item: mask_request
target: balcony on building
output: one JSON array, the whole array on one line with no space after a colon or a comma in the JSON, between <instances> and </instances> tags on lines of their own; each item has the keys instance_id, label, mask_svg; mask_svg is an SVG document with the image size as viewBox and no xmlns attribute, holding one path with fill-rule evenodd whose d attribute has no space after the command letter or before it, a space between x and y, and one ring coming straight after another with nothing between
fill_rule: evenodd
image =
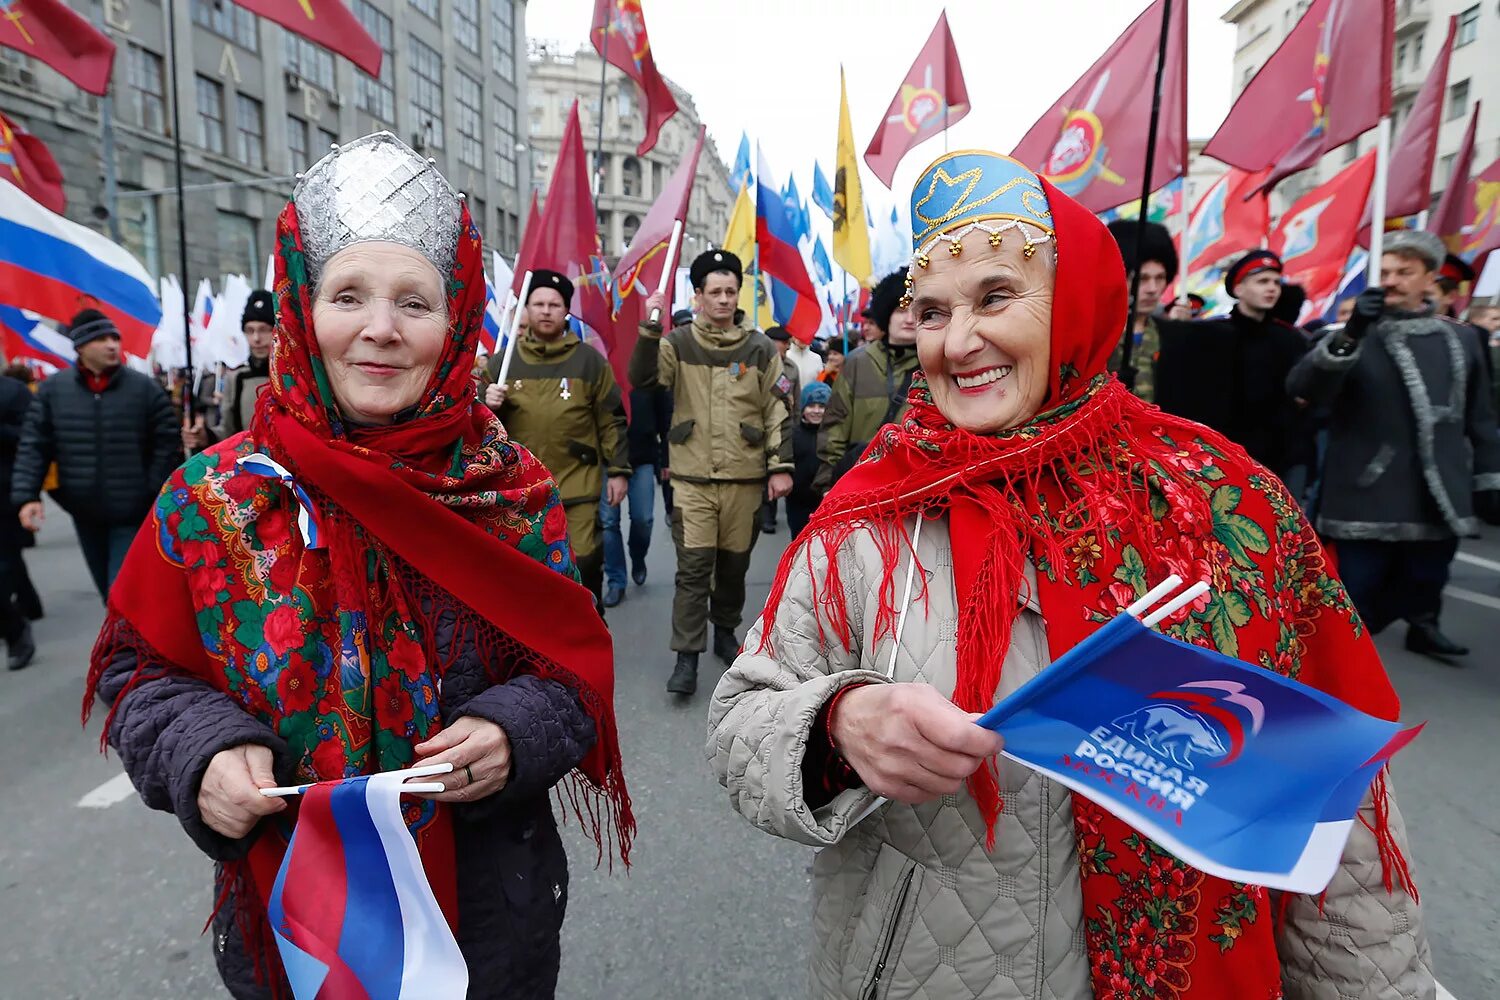
<instances>
[{"instance_id":1,"label":"balcony on building","mask_svg":"<svg viewBox=\"0 0 1500 1000\"><path fill-rule=\"evenodd\" d=\"M1412 32L1423 30L1431 18L1431 0L1398 0L1396 8L1395 34L1398 38Z\"/></svg>"}]
</instances>

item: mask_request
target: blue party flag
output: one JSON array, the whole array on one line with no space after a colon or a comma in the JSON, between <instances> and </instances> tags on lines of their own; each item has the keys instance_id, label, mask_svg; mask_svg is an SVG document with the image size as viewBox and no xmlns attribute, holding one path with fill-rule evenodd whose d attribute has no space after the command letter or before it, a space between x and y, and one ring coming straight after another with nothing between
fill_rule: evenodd
<instances>
[{"instance_id":1,"label":"blue party flag","mask_svg":"<svg viewBox=\"0 0 1500 1000\"><path fill-rule=\"evenodd\" d=\"M832 188L823 172L819 163L815 162L813 180L812 201L832 220L834 212L834 198Z\"/></svg>"}]
</instances>

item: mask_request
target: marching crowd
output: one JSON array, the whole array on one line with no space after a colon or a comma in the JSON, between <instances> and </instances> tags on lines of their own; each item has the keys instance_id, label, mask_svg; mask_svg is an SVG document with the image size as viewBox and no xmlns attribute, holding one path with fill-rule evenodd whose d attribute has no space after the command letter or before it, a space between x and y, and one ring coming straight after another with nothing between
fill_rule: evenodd
<instances>
[{"instance_id":1,"label":"marching crowd","mask_svg":"<svg viewBox=\"0 0 1500 1000\"><path fill-rule=\"evenodd\" d=\"M234 996L273 996L280 978L264 905L286 838L264 786L447 761L455 770L406 817L439 900L449 904L476 996L551 996L568 878L547 791L564 781L598 800L581 812L601 848L627 855L633 828L614 726L607 621L645 579L659 491L677 554L667 691L693 697L705 651L726 666L710 704L708 754L736 809L767 832L824 848L815 866L813 977L818 995L864 998L899 980L906 996L1027 995L1149 996L1158 984L1191 996L1420 996L1432 977L1393 793L1373 792L1325 898L1271 901L1264 890L1221 882L1143 844L1119 821L996 754L999 740L970 719L1081 639L1089 614L1115 598L1109 565L1127 557L1218 579L1230 560L1240 586L1275 597L1229 625L1239 653L1380 713L1394 701L1368 635L1404 618L1407 648L1451 660L1468 650L1439 628L1442 590L1460 539L1500 520L1500 446L1491 358L1500 309L1484 303L1452 316L1460 273L1438 238L1415 230L1387 236L1378 285L1348 301L1338 323L1295 326L1301 302L1274 253L1252 247L1225 272L1231 314L1198 319L1190 296L1164 304L1178 261L1162 227L1100 223L1055 188L999 154L953 153L993 197L916 217L913 266L874 288L858 334L803 346L781 329L756 330L739 310L743 262L719 249L691 261L692 307L643 327L628 359L608 359L570 328L567 261L534 274L512 367L476 360L480 255L453 187L398 140L382 134L338 147L301 179L282 219L276 294L256 293L244 311L249 363L199 387L195 418L184 422L160 383L125 366L110 319L86 309L68 326L79 362L34 388L0 377L5 479L16 515L0 533L0 623L15 670L35 655L28 621L41 613L21 558L48 492L69 515L108 614L90 669L90 692L109 708L108 736L148 805L172 811L216 865L216 958ZM792 538L765 609L744 633L749 556L783 511ZM423 193L417 212L353 211L351 176L386 170ZM1211 491L1213 517L1239 517L1259 541L1227 550L1203 512ZM1119 343L1131 278L1138 284L1129 350ZM1226 946L1215 907L1242 896ZM1323 929L1357 927L1362 947L1342 950ZM974 885L1000 886L997 899L969 900ZM854 831L878 795L893 802Z\"/></svg>"}]
</instances>

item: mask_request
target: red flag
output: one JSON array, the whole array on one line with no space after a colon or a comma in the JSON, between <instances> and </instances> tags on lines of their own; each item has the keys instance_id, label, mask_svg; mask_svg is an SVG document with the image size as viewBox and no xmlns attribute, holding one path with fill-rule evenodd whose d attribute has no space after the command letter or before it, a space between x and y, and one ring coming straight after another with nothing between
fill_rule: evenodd
<instances>
[{"instance_id":1,"label":"red flag","mask_svg":"<svg viewBox=\"0 0 1500 1000\"><path fill-rule=\"evenodd\" d=\"M1316 0L1239 96L1222 125L1202 153L1251 172L1273 167L1265 185L1267 190L1287 176L1314 164L1323 154L1356 138L1390 112L1394 0Z\"/></svg>"},{"instance_id":2,"label":"red flag","mask_svg":"<svg viewBox=\"0 0 1500 1000\"><path fill-rule=\"evenodd\" d=\"M899 162L911 149L961 120L971 110L959 59L944 11L889 107L883 121L864 154L865 160L873 172L887 187L891 186Z\"/></svg>"},{"instance_id":3,"label":"red flag","mask_svg":"<svg viewBox=\"0 0 1500 1000\"><path fill-rule=\"evenodd\" d=\"M637 231L628 249L615 268L613 311L618 329L617 340L627 336L632 340L639 320L639 306L644 297L655 291L664 267L668 265L666 253L675 224L686 220L694 181L707 127L700 126L697 142L689 155L682 160L657 197ZM668 281L665 313L671 313L672 284ZM628 325L620 316L635 306Z\"/></svg>"},{"instance_id":4,"label":"red flag","mask_svg":"<svg viewBox=\"0 0 1500 1000\"><path fill-rule=\"evenodd\" d=\"M1165 4L1158 0L1139 15L1115 42L1024 136L1011 156L1040 173L1091 211L1101 212L1138 198L1142 185L1153 94L1152 89ZM1175 4L1169 30L1156 154L1150 188L1157 190L1184 173L1187 160L1186 96L1187 36L1187 2Z\"/></svg>"},{"instance_id":5,"label":"red flag","mask_svg":"<svg viewBox=\"0 0 1500 1000\"><path fill-rule=\"evenodd\" d=\"M1415 215L1429 207L1433 168L1446 98L1449 62L1458 19L1450 16L1446 37L1399 133L1391 148L1384 211L1384 219ZM1367 206L1359 239L1360 246L1369 246L1370 229L1374 206Z\"/></svg>"},{"instance_id":6,"label":"red flag","mask_svg":"<svg viewBox=\"0 0 1500 1000\"><path fill-rule=\"evenodd\" d=\"M1308 192L1285 212L1269 241L1269 248L1281 257L1284 267L1284 281L1303 286L1309 302L1317 302L1336 290L1355 242L1374 175L1376 151L1371 150L1324 184Z\"/></svg>"},{"instance_id":7,"label":"red flag","mask_svg":"<svg viewBox=\"0 0 1500 1000\"><path fill-rule=\"evenodd\" d=\"M1485 254L1500 247L1500 159L1488 167L1468 185L1468 196L1465 200L1466 212L1470 220L1461 239L1459 254L1469 261L1476 261Z\"/></svg>"},{"instance_id":8,"label":"red flag","mask_svg":"<svg viewBox=\"0 0 1500 1000\"><path fill-rule=\"evenodd\" d=\"M647 32L640 0L596 0L590 35L593 45L605 60L625 73L637 86L645 118L645 136L637 148L637 155L643 155L655 146L661 126L679 110L669 87L656 68Z\"/></svg>"},{"instance_id":9,"label":"red flag","mask_svg":"<svg viewBox=\"0 0 1500 1000\"><path fill-rule=\"evenodd\" d=\"M383 50L342 0L234 0L238 5L346 58L372 77L379 77Z\"/></svg>"},{"instance_id":10,"label":"red flag","mask_svg":"<svg viewBox=\"0 0 1500 1000\"><path fill-rule=\"evenodd\" d=\"M1474 186L1469 179L1472 167L1477 127L1482 102L1476 101L1465 133L1444 190L1433 214L1429 230L1444 239L1452 250L1462 243L1462 230L1469 207L1473 202L1472 193Z\"/></svg>"},{"instance_id":11,"label":"red flag","mask_svg":"<svg viewBox=\"0 0 1500 1000\"><path fill-rule=\"evenodd\" d=\"M0 177L14 184L50 211L60 215L64 213L66 203L63 190L63 177L51 153L42 142L4 114L0 112Z\"/></svg>"},{"instance_id":12,"label":"red flag","mask_svg":"<svg viewBox=\"0 0 1500 1000\"><path fill-rule=\"evenodd\" d=\"M1180 256L1187 263L1183 273L1193 274L1215 265L1226 258L1262 246L1269 227L1269 209L1267 195L1258 191L1266 176L1265 172L1249 173L1232 167L1226 175L1211 185L1193 208L1185 234L1185 248Z\"/></svg>"},{"instance_id":13,"label":"red flag","mask_svg":"<svg viewBox=\"0 0 1500 1000\"><path fill-rule=\"evenodd\" d=\"M59 0L4 0L0 5L0 45L21 52L46 64L86 91L101 96L107 94L116 46L109 38Z\"/></svg>"},{"instance_id":14,"label":"red flag","mask_svg":"<svg viewBox=\"0 0 1500 1000\"><path fill-rule=\"evenodd\" d=\"M541 236L540 212L536 190L532 190L529 209L518 252L511 290L513 294L519 296L525 270L531 268L532 262L536 260L536 245Z\"/></svg>"}]
</instances>

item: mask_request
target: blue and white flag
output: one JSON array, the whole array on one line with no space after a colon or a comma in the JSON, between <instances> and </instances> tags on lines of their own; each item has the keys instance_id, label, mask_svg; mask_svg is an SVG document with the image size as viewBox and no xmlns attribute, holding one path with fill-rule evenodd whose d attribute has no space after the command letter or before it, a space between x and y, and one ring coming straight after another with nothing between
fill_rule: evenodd
<instances>
[{"instance_id":1,"label":"blue and white flag","mask_svg":"<svg viewBox=\"0 0 1500 1000\"><path fill-rule=\"evenodd\" d=\"M1053 663L978 721L1005 737L1005 755L1064 784L1154 840L1188 864L1224 879L1302 893L1321 893L1334 874L1364 795L1381 767L1421 730L1369 716L1326 694L1239 660L1164 636L1126 612Z\"/></svg>"},{"instance_id":2,"label":"blue and white flag","mask_svg":"<svg viewBox=\"0 0 1500 1000\"><path fill-rule=\"evenodd\" d=\"M819 163L815 162L814 167L812 199L815 205L823 211L831 221L834 213L834 198L832 189Z\"/></svg>"}]
</instances>

